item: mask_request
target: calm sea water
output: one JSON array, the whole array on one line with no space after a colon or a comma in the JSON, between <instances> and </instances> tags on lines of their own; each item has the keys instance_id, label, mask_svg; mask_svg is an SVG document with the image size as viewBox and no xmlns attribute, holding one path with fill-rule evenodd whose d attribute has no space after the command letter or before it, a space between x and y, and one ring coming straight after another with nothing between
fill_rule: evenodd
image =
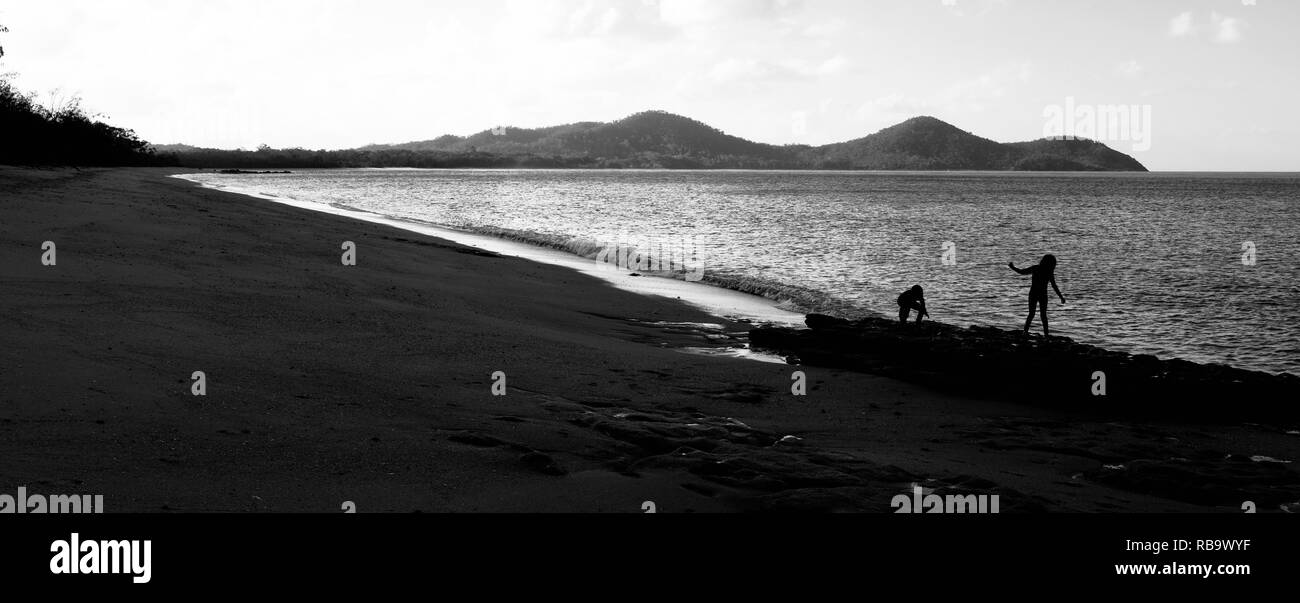
<instances>
[{"instance_id":1,"label":"calm sea water","mask_svg":"<svg viewBox=\"0 0 1300 603\"><path fill-rule=\"evenodd\" d=\"M1050 302L1052 332L1114 349L1275 372L1300 372L1300 174L1110 174L643 171L332 170L278 175L195 175L196 180L221 187L349 207L461 229L493 233L587 254L590 241L660 242L675 247L695 246L692 269L702 265L707 282L768 295L794 309L847 315L896 312L895 297L913 284L923 285L933 318L942 322L1020 328L1027 310L1028 278L1016 275L1005 264L1032 265L1046 252L1058 256L1057 280L1069 303ZM1255 265L1243 264L1244 242L1254 243ZM946 242L955 247L955 266L943 262Z\"/></svg>"}]
</instances>

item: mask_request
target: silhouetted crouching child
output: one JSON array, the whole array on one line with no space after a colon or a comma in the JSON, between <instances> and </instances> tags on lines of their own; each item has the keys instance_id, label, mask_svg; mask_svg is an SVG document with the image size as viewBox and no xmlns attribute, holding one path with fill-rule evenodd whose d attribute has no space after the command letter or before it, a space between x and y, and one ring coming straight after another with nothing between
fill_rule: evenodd
<instances>
[{"instance_id":1,"label":"silhouetted crouching child","mask_svg":"<svg viewBox=\"0 0 1300 603\"><path fill-rule=\"evenodd\" d=\"M923 316L928 316L923 295L923 290L920 285L916 285L898 296L899 314L900 323L906 323L911 311L917 311L916 322L921 322Z\"/></svg>"}]
</instances>

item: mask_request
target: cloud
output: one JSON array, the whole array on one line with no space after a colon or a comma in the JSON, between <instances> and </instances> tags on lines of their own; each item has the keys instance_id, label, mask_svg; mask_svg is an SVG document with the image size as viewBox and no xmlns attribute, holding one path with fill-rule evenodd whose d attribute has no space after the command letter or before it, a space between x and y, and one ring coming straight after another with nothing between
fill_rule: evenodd
<instances>
[{"instance_id":1,"label":"cloud","mask_svg":"<svg viewBox=\"0 0 1300 603\"><path fill-rule=\"evenodd\" d=\"M1209 22L1209 28L1212 40L1218 43L1234 43L1242 39L1242 34L1247 22L1240 19L1220 14L1216 12L1211 12ZM1197 20L1191 12L1184 12L1170 20L1169 35L1173 37L1197 37L1205 28Z\"/></svg>"},{"instance_id":2,"label":"cloud","mask_svg":"<svg viewBox=\"0 0 1300 603\"><path fill-rule=\"evenodd\" d=\"M728 58L714 65L708 74L710 78L718 82L727 83L743 80L766 79L777 75L778 69L775 64L753 59L746 59Z\"/></svg>"},{"instance_id":3,"label":"cloud","mask_svg":"<svg viewBox=\"0 0 1300 603\"><path fill-rule=\"evenodd\" d=\"M978 112L983 111L985 104L991 101L1006 98L1010 88L1028 83L1032 74L1031 65L1027 62L1020 62L1001 66L990 72L965 80L959 81L950 86L939 95L937 101L941 106Z\"/></svg>"},{"instance_id":4,"label":"cloud","mask_svg":"<svg viewBox=\"0 0 1300 603\"><path fill-rule=\"evenodd\" d=\"M790 10L799 8L802 3L798 0L657 0L657 2L647 2L646 5L657 5L660 18L666 23L680 27L707 26L722 22L731 23L756 19L772 19Z\"/></svg>"},{"instance_id":5,"label":"cloud","mask_svg":"<svg viewBox=\"0 0 1300 603\"><path fill-rule=\"evenodd\" d=\"M813 69L814 74L826 76L839 74L847 69L849 62L843 55L837 55L824 61Z\"/></svg>"},{"instance_id":6,"label":"cloud","mask_svg":"<svg viewBox=\"0 0 1300 603\"><path fill-rule=\"evenodd\" d=\"M1171 20L1169 27L1169 34L1174 37L1182 37L1191 35L1195 33L1195 26L1193 20L1193 16L1191 12L1185 12L1178 15Z\"/></svg>"},{"instance_id":7,"label":"cloud","mask_svg":"<svg viewBox=\"0 0 1300 603\"><path fill-rule=\"evenodd\" d=\"M1138 61L1131 59L1130 60L1123 62L1117 66L1116 70L1119 74L1129 78L1136 78L1142 75L1143 68Z\"/></svg>"},{"instance_id":8,"label":"cloud","mask_svg":"<svg viewBox=\"0 0 1300 603\"><path fill-rule=\"evenodd\" d=\"M1003 65L984 74L956 82L932 95L917 97L911 97L896 92L866 101L857 108L854 116L859 120L882 126L891 124L899 119L925 114L981 113L992 103L1014 96L1014 89L1026 84L1032 79L1032 67L1027 61Z\"/></svg>"},{"instance_id":9,"label":"cloud","mask_svg":"<svg viewBox=\"0 0 1300 603\"><path fill-rule=\"evenodd\" d=\"M849 29L848 21L841 19L832 20L812 23L804 27L800 33L806 37L815 38L824 38L838 35Z\"/></svg>"},{"instance_id":10,"label":"cloud","mask_svg":"<svg viewBox=\"0 0 1300 603\"><path fill-rule=\"evenodd\" d=\"M849 66L849 62L843 55L836 55L819 62L794 59L776 61L748 58L727 58L715 64L708 72L708 77L717 83L735 83L760 84L778 81L805 80L833 76L843 73Z\"/></svg>"},{"instance_id":11,"label":"cloud","mask_svg":"<svg viewBox=\"0 0 1300 603\"><path fill-rule=\"evenodd\" d=\"M977 17L982 16L994 10L1001 9L1008 6L1008 0L941 0L941 5L948 9L949 13L956 17L965 17L972 14ZM973 4L976 10L972 13L966 11Z\"/></svg>"},{"instance_id":12,"label":"cloud","mask_svg":"<svg viewBox=\"0 0 1300 603\"><path fill-rule=\"evenodd\" d=\"M1244 23L1238 19L1221 15L1217 13L1212 13L1211 17L1214 27L1214 41L1222 43L1232 43L1240 40L1242 35L1241 31Z\"/></svg>"},{"instance_id":13,"label":"cloud","mask_svg":"<svg viewBox=\"0 0 1300 603\"><path fill-rule=\"evenodd\" d=\"M855 117L860 120L878 123L891 122L898 117L910 117L931 112L938 107L929 101L909 98L900 93L895 92L888 95L869 100L860 105L855 112Z\"/></svg>"}]
</instances>

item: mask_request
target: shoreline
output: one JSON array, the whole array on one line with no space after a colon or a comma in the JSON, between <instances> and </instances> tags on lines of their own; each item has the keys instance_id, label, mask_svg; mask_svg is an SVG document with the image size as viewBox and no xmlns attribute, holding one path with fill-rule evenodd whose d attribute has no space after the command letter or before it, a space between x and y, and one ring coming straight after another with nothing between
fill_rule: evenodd
<instances>
[{"instance_id":1,"label":"shoreline","mask_svg":"<svg viewBox=\"0 0 1300 603\"><path fill-rule=\"evenodd\" d=\"M903 324L883 318L851 320L811 313L805 321L808 328L760 327L750 331L753 346L810 364L878 374L916 383L941 383L941 388L967 395L1020 401L1027 404L1042 404L1045 393L1051 405L1110 416L1155 418L1176 415L1188 420L1218 423L1237 421L1273 422L1294 429L1300 426L1300 377L1241 369L1222 364L1201 364L1177 358L1161 359L1156 356L1115 351L1057 336L1049 338L984 326L961 327L936 322ZM1004 379L988 378L1003 373Z\"/></svg>"},{"instance_id":2,"label":"shoreline","mask_svg":"<svg viewBox=\"0 0 1300 603\"><path fill-rule=\"evenodd\" d=\"M0 209L0 274L8 290L0 317L10 338L0 353L0 437L10 443L0 462L2 489L103 494L105 512L335 512L348 500L361 512L639 512L653 500L660 512L803 511L893 512L890 501L920 485L936 493L999 495L1001 512L1240 512L1241 500L1256 501L1261 512L1288 510L1300 497L1299 437L1271 426L1232 422L1210 429L1169 417L1120 422L1064 409L989 399L851 371L682 353L682 347L723 347L715 337L749 329L674 299L630 293L592 276L390 227L194 186L157 169L39 171L0 167L0 179L13 200ZM58 241L58 265L41 266L41 241ZM357 266L340 265L341 240L358 244ZM192 396L191 373L206 371L206 396ZM792 372L806 374L806 396L791 395ZM492 396L495 370L505 372L507 396ZM719 323L723 333L698 329L698 323Z\"/></svg>"},{"instance_id":3,"label":"shoreline","mask_svg":"<svg viewBox=\"0 0 1300 603\"><path fill-rule=\"evenodd\" d=\"M637 293L684 300L718 316L739 318L744 321L788 326L802 324L805 314L778 308L778 301L736 290L704 283L694 283L655 275L631 276L627 271L559 250L518 240L461 230L367 211L311 201L275 196L254 191L206 184L186 177L193 174L175 174L170 176L202 187L251 197L302 209L384 225L440 238L492 252L563 267L604 280L618 288Z\"/></svg>"},{"instance_id":4,"label":"shoreline","mask_svg":"<svg viewBox=\"0 0 1300 603\"><path fill-rule=\"evenodd\" d=\"M207 187L312 210L390 225L532 260L571 267L597 276L629 290L684 299L714 314L745 319L758 326L801 327L808 314L824 314L851 320L889 318L891 313L819 291L762 277L738 276L734 273L706 272L702 281L694 283L663 283L662 290L643 284L662 283L665 277L651 279L627 278L628 273L597 262L588 250L596 242L577 238L486 227L462 229L335 204L283 197L260 192L251 186L228 186L219 182L202 182L202 172L178 174L173 176ZM1166 359L1206 365L1226 365L1243 371L1247 361L1236 362L1198 350L1171 351L1168 341L1155 345L1142 345L1120 337L1090 337L1087 331L1072 333L1065 329L1066 337L1079 337L1083 342L1101 349L1146 357L1154 354ZM955 319L950 325L1002 329L1006 323L976 319ZM1257 370L1273 376L1300 375L1286 369L1284 363ZM358 168L362 171L440 171L428 168ZM522 169L517 171L548 171L544 169ZM456 169L450 171L476 171L472 169Z\"/></svg>"}]
</instances>

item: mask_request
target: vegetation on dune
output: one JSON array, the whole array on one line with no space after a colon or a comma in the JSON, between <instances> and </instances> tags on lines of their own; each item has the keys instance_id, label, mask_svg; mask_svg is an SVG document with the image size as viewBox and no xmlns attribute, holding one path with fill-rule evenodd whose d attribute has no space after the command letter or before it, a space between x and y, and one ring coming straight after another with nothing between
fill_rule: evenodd
<instances>
[{"instance_id":1,"label":"vegetation on dune","mask_svg":"<svg viewBox=\"0 0 1300 603\"><path fill-rule=\"evenodd\" d=\"M147 142L139 138L133 131L113 126L86 112L76 97L62 101L52 100L46 105L39 104L34 93L24 93L16 88L11 80L11 74L0 74L0 160L0 164L30 165L115 166L162 165L174 162L174 157L156 155ZM9 31L0 25L0 34ZM0 45L0 58L5 55Z\"/></svg>"}]
</instances>

